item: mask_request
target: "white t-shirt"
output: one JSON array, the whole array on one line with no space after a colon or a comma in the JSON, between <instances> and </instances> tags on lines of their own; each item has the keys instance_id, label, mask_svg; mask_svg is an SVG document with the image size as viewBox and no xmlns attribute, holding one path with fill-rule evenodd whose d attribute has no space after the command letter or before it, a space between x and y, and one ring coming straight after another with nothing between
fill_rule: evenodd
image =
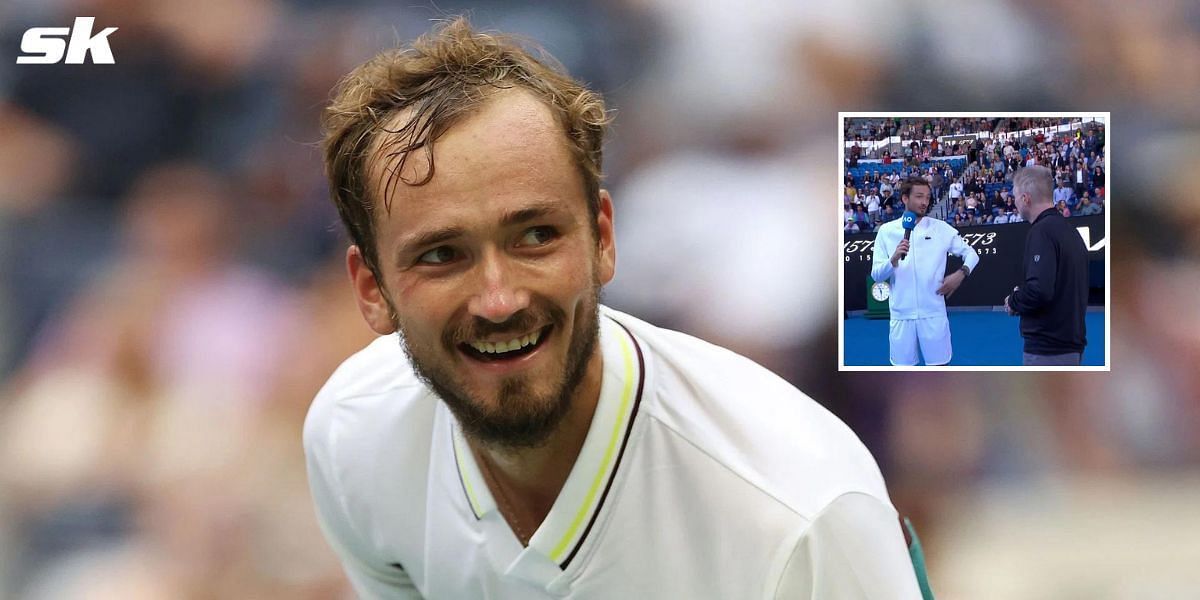
<instances>
[{"instance_id":1,"label":"white t-shirt","mask_svg":"<svg viewBox=\"0 0 1200 600\"><path fill-rule=\"evenodd\" d=\"M960 181L956 181L951 184L949 190L949 194L951 199L956 199L962 196L963 189L963 185Z\"/></svg>"},{"instance_id":2,"label":"white t-shirt","mask_svg":"<svg viewBox=\"0 0 1200 600\"><path fill-rule=\"evenodd\" d=\"M942 317L946 315L945 297L936 293L945 278L947 255L953 254L962 258L973 274L979 262L978 254L963 239L952 225L938 219L926 217L918 221L910 237L910 248L906 258L893 267L890 259L904 236L902 220L891 221L880 226L874 243L871 276L876 281L888 281L893 289L889 304L891 319L896 320Z\"/></svg>"},{"instance_id":3,"label":"white t-shirt","mask_svg":"<svg viewBox=\"0 0 1200 600\"><path fill-rule=\"evenodd\" d=\"M359 594L365 598L611 599L616 598L761 599L816 598L902 600L921 598L895 512L876 464L854 433L833 415L771 372L732 352L602 307L600 345L604 363L600 397L584 446L558 498L526 548L522 547L501 515L450 411L413 373L395 335L382 337L346 361L319 392L306 420L304 438L312 490L321 524Z\"/></svg>"},{"instance_id":4,"label":"white t-shirt","mask_svg":"<svg viewBox=\"0 0 1200 600\"><path fill-rule=\"evenodd\" d=\"M867 199L867 209L869 213L878 212L880 208L880 197L875 194L871 194Z\"/></svg>"}]
</instances>

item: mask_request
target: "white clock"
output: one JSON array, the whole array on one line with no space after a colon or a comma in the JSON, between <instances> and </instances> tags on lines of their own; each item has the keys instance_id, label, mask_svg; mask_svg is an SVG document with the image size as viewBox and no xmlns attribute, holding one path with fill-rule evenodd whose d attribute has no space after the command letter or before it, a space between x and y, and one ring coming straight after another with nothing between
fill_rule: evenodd
<instances>
[{"instance_id":1,"label":"white clock","mask_svg":"<svg viewBox=\"0 0 1200 600\"><path fill-rule=\"evenodd\" d=\"M890 285L885 281L883 282L877 282L872 285L871 292L873 297L876 301L883 302L887 301L890 297L891 290L890 289Z\"/></svg>"}]
</instances>

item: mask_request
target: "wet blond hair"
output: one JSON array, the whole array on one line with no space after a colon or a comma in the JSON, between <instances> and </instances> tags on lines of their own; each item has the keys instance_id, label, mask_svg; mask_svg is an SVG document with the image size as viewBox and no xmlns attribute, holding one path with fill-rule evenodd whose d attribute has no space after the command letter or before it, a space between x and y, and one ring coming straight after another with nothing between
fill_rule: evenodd
<instances>
[{"instance_id":1,"label":"wet blond hair","mask_svg":"<svg viewBox=\"0 0 1200 600\"><path fill-rule=\"evenodd\" d=\"M475 31L463 17L448 20L408 46L386 50L351 71L337 85L322 118L324 159L331 195L342 222L372 272L381 281L374 218L377 207L390 211L390 197L399 181L416 187L428 183L435 174L433 144L454 124L480 106L492 89L518 88L530 92L550 109L563 132L582 179L593 229L598 215L603 136L610 121L602 96L565 74L561 66L542 51L537 58L512 37ZM404 166L422 148L427 167L419 178L406 178ZM386 176L378 195L369 177L377 171ZM382 169L371 161L384 160Z\"/></svg>"}]
</instances>

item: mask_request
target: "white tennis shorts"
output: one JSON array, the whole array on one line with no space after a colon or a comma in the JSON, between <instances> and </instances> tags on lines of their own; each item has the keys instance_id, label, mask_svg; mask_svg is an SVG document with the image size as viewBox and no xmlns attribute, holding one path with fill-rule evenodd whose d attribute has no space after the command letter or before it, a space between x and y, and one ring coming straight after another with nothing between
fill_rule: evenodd
<instances>
[{"instance_id":1,"label":"white tennis shorts","mask_svg":"<svg viewBox=\"0 0 1200 600\"><path fill-rule=\"evenodd\" d=\"M890 362L896 366L915 366L919 364L922 355L925 365L944 365L950 362L952 355L951 335L947 316L940 316L920 319L891 320L889 337L890 347Z\"/></svg>"}]
</instances>

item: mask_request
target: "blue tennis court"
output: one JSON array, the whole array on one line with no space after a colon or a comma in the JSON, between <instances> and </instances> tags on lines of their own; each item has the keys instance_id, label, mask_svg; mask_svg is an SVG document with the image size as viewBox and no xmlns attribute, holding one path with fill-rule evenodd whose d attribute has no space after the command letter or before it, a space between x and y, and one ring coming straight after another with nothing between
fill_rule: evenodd
<instances>
[{"instance_id":1,"label":"blue tennis court","mask_svg":"<svg viewBox=\"0 0 1200 600\"><path fill-rule=\"evenodd\" d=\"M976 310L952 310L948 312L953 346L953 356L950 366L1021 366L1023 342L1018 329L1018 318L989 308ZM845 366L890 366L888 355L888 341L889 323L887 319L867 319L860 315L844 320ZM1083 354L1082 366L1103 366L1105 341L1104 310L1090 309L1085 317L1088 343Z\"/></svg>"}]
</instances>

